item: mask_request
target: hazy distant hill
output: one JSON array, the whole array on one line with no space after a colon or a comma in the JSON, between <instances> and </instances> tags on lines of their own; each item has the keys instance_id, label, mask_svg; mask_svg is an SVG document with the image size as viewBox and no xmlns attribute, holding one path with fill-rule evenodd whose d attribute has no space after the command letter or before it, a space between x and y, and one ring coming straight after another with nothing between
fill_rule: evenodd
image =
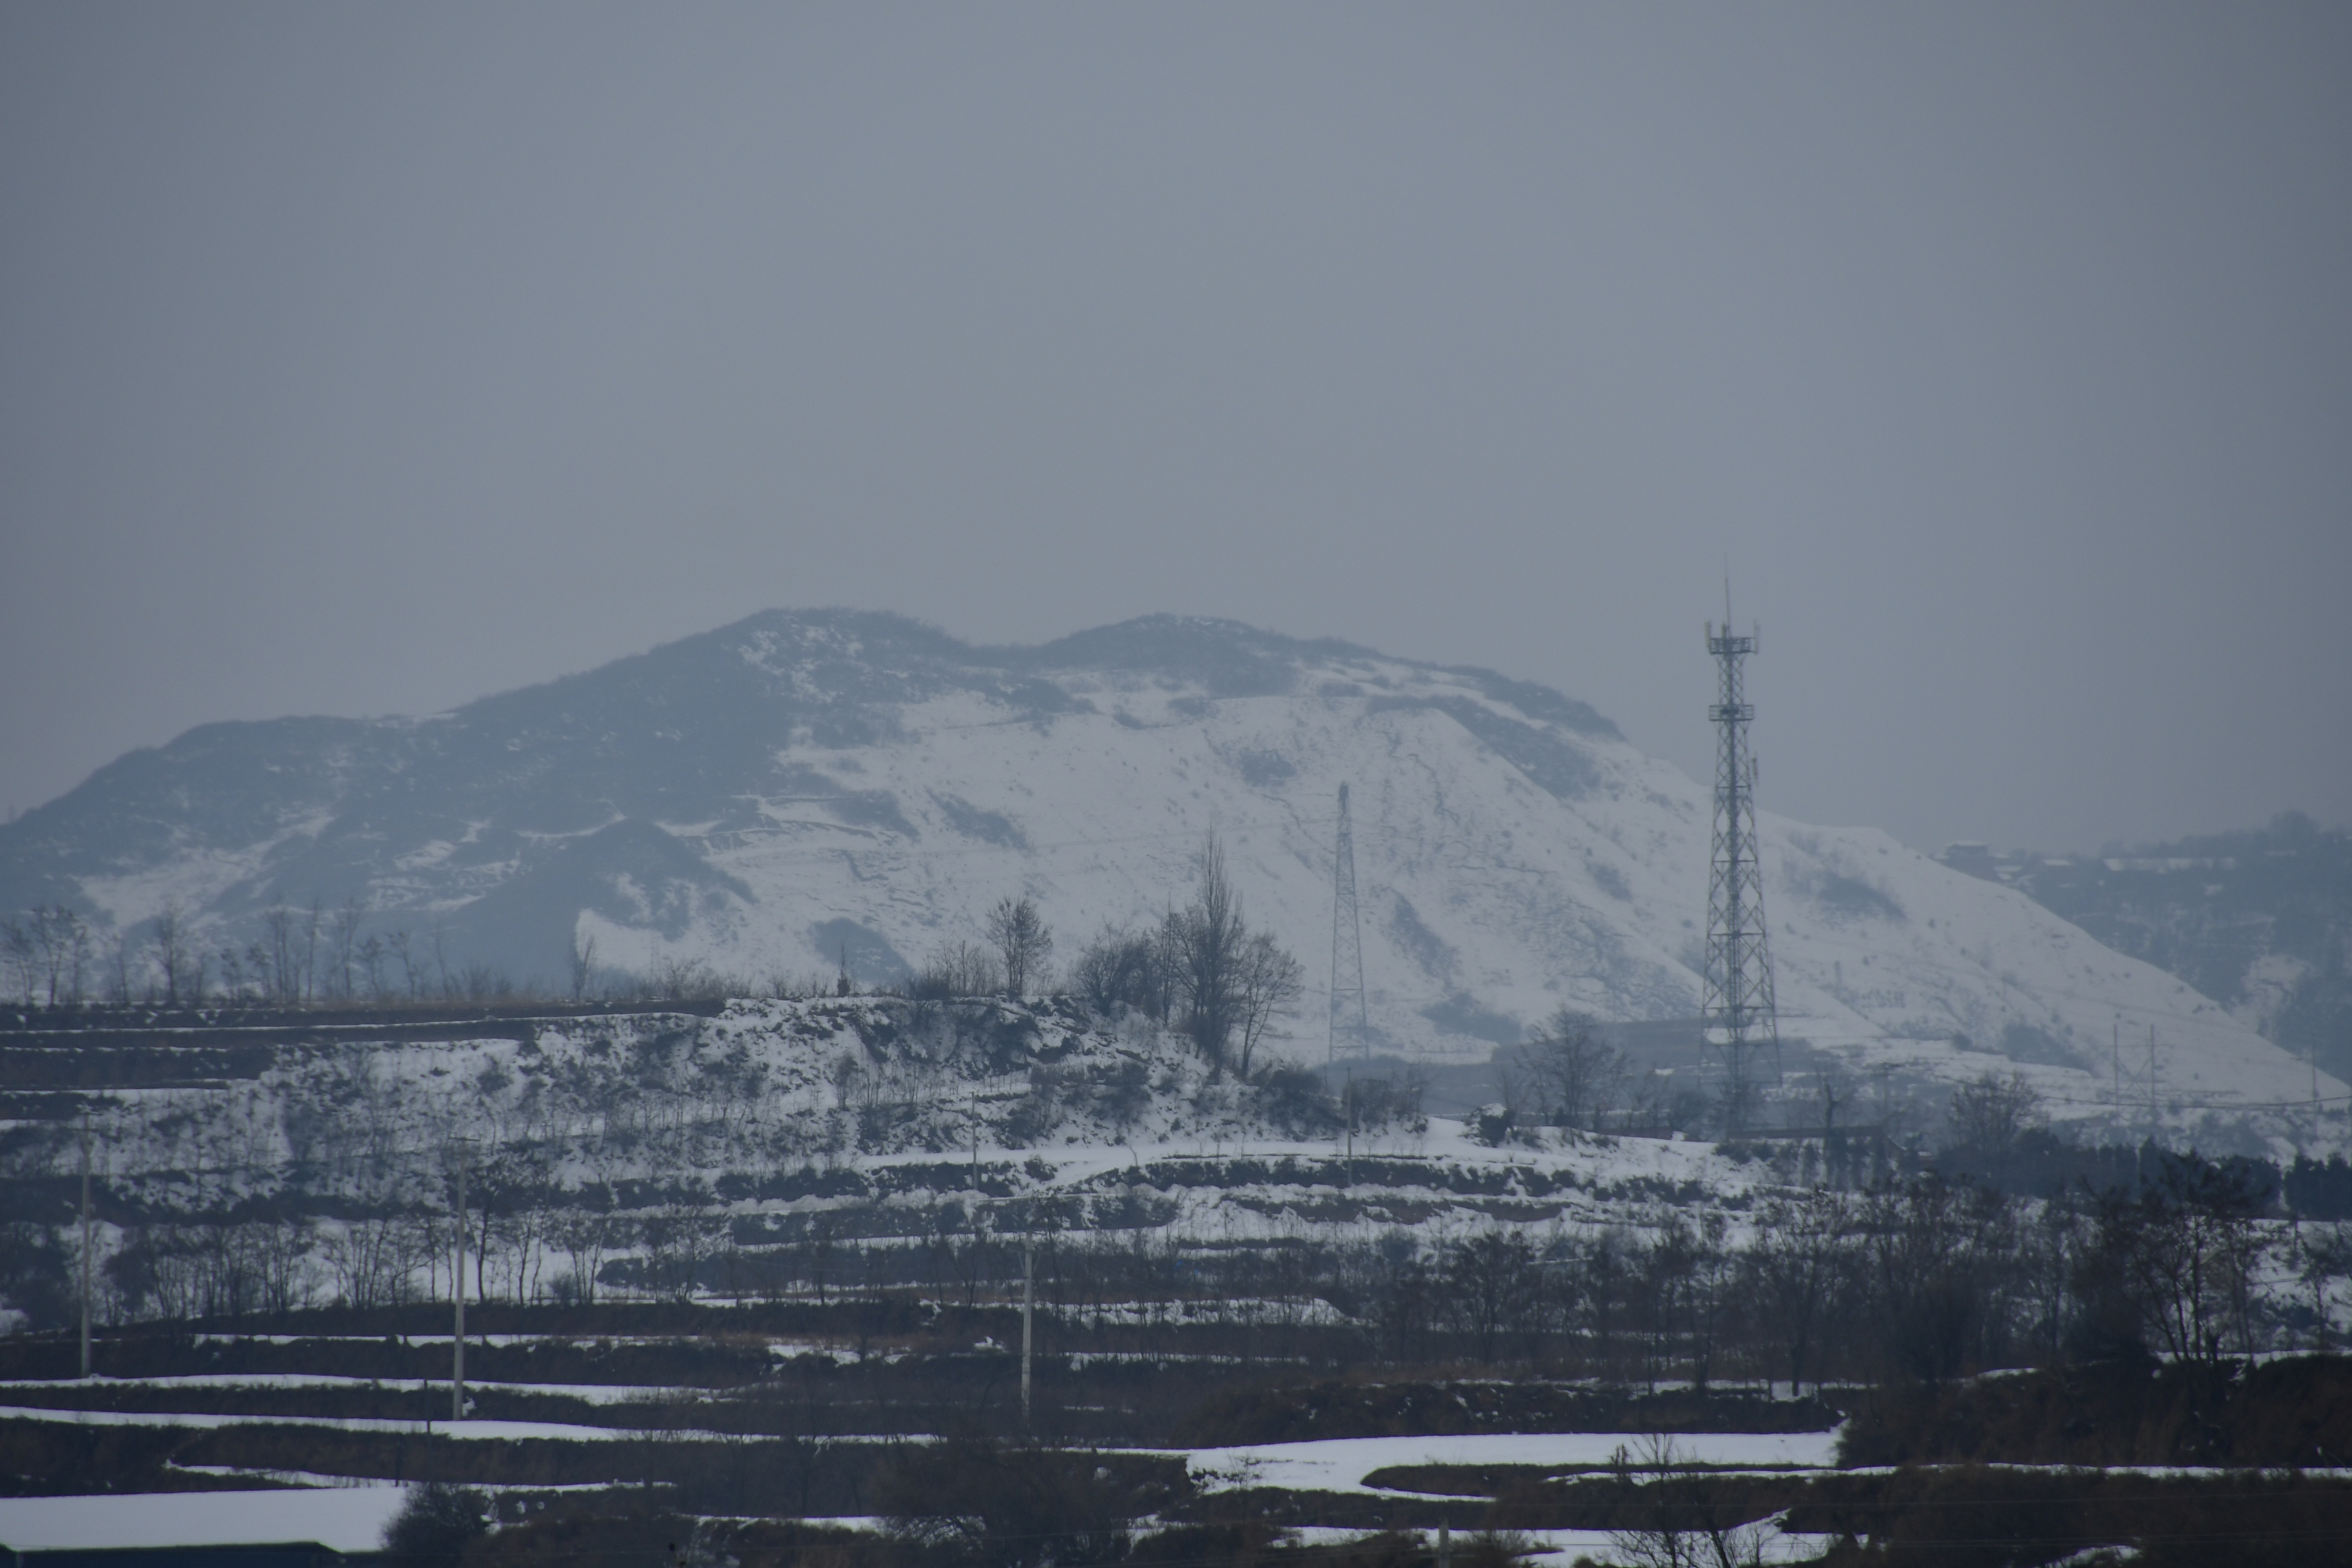
<instances>
[{"instance_id":1,"label":"hazy distant hill","mask_svg":"<svg viewBox=\"0 0 2352 1568\"><path fill-rule=\"evenodd\" d=\"M1274 927L1324 985L1330 950L1330 847L1337 785L1353 784L1371 1022L1390 1049L1457 1058L1485 1053L1564 1002L1624 1020L1686 1016L1696 1010L1710 811L1704 788L1634 749L1593 709L1538 685L1205 620L1152 616L1030 647L978 648L891 615L772 612L582 674L424 719L305 719L208 726L106 766L78 789L0 830L0 908L69 901L106 930L136 931L172 900L205 942L247 942L271 904L365 900L369 931L441 931L444 954L559 981L575 934L620 965L694 959L750 978L848 964L862 979L889 979L944 942L977 936L983 910L1006 893L1034 896L1070 951L1105 923L1148 921L1184 894L1189 860L1210 828L1222 834L1252 921ZM1873 830L1815 828L1766 817L1768 900L1788 1029L1847 1050L1856 1067L1898 1062L1958 1076L2006 1058L2024 1065L2063 1115L2142 1115L2147 1089L2116 1080L2110 1038L2156 1029L2162 1118L2193 1129L2210 1106L2306 1097L2305 1069L2176 978L2103 946L2016 890L1949 869ZM1320 996L1296 1031L1320 1056Z\"/></svg>"},{"instance_id":2,"label":"hazy distant hill","mask_svg":"<svg viewBox=\"0 0 2352 1568\"><path fill-rule=\"evenodd\" d=\"M2109 846L2096 857L2054 857L2018 852L1987 856L1981 867L2119 951L2168 970L2294 1055L2316 1052L2318 1064L2339 1078L2352 1074L2352 832L2322 829L2306 816L2291 813L2257 830L2139 846Z\"/></svg>"}]
</instances>

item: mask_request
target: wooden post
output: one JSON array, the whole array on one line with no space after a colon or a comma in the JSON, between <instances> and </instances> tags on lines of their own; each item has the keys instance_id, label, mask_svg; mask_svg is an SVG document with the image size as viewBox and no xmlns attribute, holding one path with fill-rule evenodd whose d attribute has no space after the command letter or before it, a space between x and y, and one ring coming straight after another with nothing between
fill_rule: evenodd
<instances>
[{"instance_id":1,"label":"wooden post","mask_svg":"<svg viewBox=\"0 0 2352 1568\"><path fill-rule=\"evenodd\" d=\"M2112 1089L2117 1128L2122 1128L2124 1109L2120 1076L2120 1022L2118 1017L2111 1025L2111 1057Z\"/></svg>"},{"instance_id":2,"label":"wooden post","mask_svg":"<svg viewBox=\"0 0 2352 1568\"><path fill-rule=\"evenodd\" d=\"M89 1111L85 1106L80 1142L81 1166L80 1204L80 1279L79 1361L81 1378L88 1379L93 1375L91 1331L91 1263L92 1243L91 1185L91 1141Z\"/></svg>"},{"instance_id":3,"label":"wooden post","mask_svg":"<svg viewBox=\"0 0 2352 1568\"><path fill-rule=\"evenodd\" d=\"M1356 1130L1357 1113L1357 1101L1352 1090L1352 1068L1347 1073L1345 1094L1347 1104L1347 1153L1346 1174L1349 1186L1352 1188L1355 1184L1355 1173L1353 1168L1353 1142Z\"/></svg>"},{"instance_id":4,"label":"wooden post","mask_svg":"<svg viewBox=\"0 0 2352 1568\"><path fill-rule=\"evenodd\" d=\"M1021 1400L1024 1428L1027 1431L1031 1425L1034 1303L1034 1244L1024 1237L1024 1289L1022 1331Z\"/></svg>"},{"instance_id":5,"label":"wooden post","mask_svg":"<svg viewBox=\"0 0 2352 1568\"><path fill-rule=\"evenodd\" d=\"M455 1216L456 1254L453 1283L454 1320L452 1391L452 1422L463 1421L465 1415L465 1342L466 1339L464 1289L467 1220L465 1194L466 1173L466 1148L463 1139L455 1143L457 1158Z\"/></svg>"}]
</instances>

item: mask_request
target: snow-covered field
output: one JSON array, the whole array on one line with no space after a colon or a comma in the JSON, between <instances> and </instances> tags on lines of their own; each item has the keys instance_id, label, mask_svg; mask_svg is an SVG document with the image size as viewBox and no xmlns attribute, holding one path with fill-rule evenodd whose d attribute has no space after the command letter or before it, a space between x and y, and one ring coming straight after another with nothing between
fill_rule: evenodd
<instances>
[{"instance_id":1,"label":"snow-covered field","mask_svg":"<svg viewBox=\"0 0 2352 1568\"><path fill-rule=\"evenodd\" d=\"M1486 1147L1446 1117L1349 1135L1340 1125L1303 1137L1266 1092L1214 1073L1178 1037L1133 1023L1108 1028L1079 1014L994 1002L944 1006L856 999L733 1004L716 1018L653 1015L575 1020L539 1027L529 1039L467 1037L290 1048L257 1075L200 1089L116 1089L94 1107L95 1168L111 1201L135 1203L151 1222L271 1201L326 1211L302 1222L307 1289L319 1299L385 1300L412 1288L431 1292L446 1255L415 1251L453 1190L455 1148L474 1148L476 1196L500 1182L549 1196L544 1223L518 1213L491 1230L493 1290L530 1298L557 1274L648 1256L645 1233L607 1226L589 1239L566 1216L614 1208L674 1222L679 1247L709 1247L711 1225L786 1238L816 1213L856 1213L862 1236L908 1238L935 1230L945 1205L1072 1232L1148 1230L1163 1240L1233 1242L1406 1224L1431 1239L1497 1218L1570 1226L1625 1222L1642 1205L1668 1197L1732 1199L1770 1177L1763 1165L1726 1161L1703 1142L1542 1135L1539 1146ZM79 1142L50 1126L23 1156L64 1177L78 1170ZM100 1226L108 1255L137 1239L118 1225Z\"/></svg>"},{"instance_id":2,"label":"snow-covered field","mask_svg":"<svg viewBox=\"0 0 2352 1568\"><path fill-rule=\"evenodd\" d=\"M397 1511L407 1489L387 1482L310 1489L259 1489L69 1497L0 1498L0 1544L19 1552L315 1542L341 1552L373 1552L380 1548L383 1527Z\"/></svg>"},{"instance_id":3,"label":"snow-covered field","mask_svg":"<svg viewBox=\"0 0 2352 1568\"><path fill-rule=\"evenodd\" d=\"M1364 1479L1381 1468L1408 1466L1530 1466L1603 1469L1622 1453L1639 1466L1644 1439L1638 1436L1611 1433L1485 1434L1341 1439L1190 1449L1191 1470L1204 1489L1225 1490L1261 1487L1327 1492L1377 1492ZM1811 1433L1711 1433L1679 1435L1674 1439L1676 1463L1711 1467L1774 1469L1826 1468L1834 1462L1836 1431Z\"/></svg>"},{"instance_id":4,"label":"snow-covered field","mask_svg":"<svg viewBox=\"0 0 2352 1568\"><path fill-rule=\"evenodd\" d=\"M314 1373L194 1373L123 1380L97 1374L72 1386L98 1394L157 1392L193 1389L247 1389L333 1391L383 1388L385 1380ZM694 1391L646 1385L545 1383L534 1384L468 1379L468 1389L571 1398L595 1405L621 1404L637 1400L684 1397ZM13 1390L56 1390L59 1385L53 1380L0 1380L0 1399ZM448 1336L409 1336L412 1343L448 1342ZM510 1343L526 1337L499 1336Z\"/></svg>"},{"instance_id":5,"label":"snow-covered field","mask_svg":"<svg viewBox=\"0 0 2352 1568\"><path fill-rule=\"evenodd\" d=\"M1643 1233L1670 1213L1714 1214L1738 1246L1756 1199L1799 1187L1795 1171L1703 1141L1530 1131L1496 1148L1445 1115L1349 1131L1318 1105L1213 1072L1184 1041L1130 1016L1112 1026L1068 1005L850 998L734 1002L713 1016L648 1013L550 1020L512 1035L307 1042L280 1050L255 1073L197 1088L111 1089L91 1099L100 1278L146 1281L107 1313L194 1315L208 1257L241 1245L254 1279L275 1268L286 1304L341 1300L362 1306L446 1295L457 1151L469 1150L471 1203L488 1206L468 1268L493 1299L534 1301L593 1275L602 1292L661 1296L742 1288L718 1271L721 1244L746 1253L804 1243L819 1225L841 1241L910 1249L946 1234L1015 1231L1171 1248L1407 1237L1425 1248L1501 1222L1525 1230L1538 1245L1607 1231ZM1093 1303L1095 1325L1201 1311L1294 1323L1329 1317L1326 1301ZM22 1124L16 1176L32 1184L74 1181L80 1150L74 1130L52 1121ZM154 1262L123 1275L105 1261L142 1247Z\"/></svg>"},{"instance_id":6,"label":"snow-covered field","mask_svg":"<svg viewBox=\"0 0 2352 1568\"><path fill-rule=\"evenodd\" d=\"M1336 1543L1366 1535L1366 1502L1381 1502L1381 1515L1432 1495L1409 1489L1413 1477L1380 1474L1421 1466L1606 1472L1622 1464L1635 1481L1720 1469L1790 1481L1834 1468L1838 1429L1795 1432L1677 1432L1668 1439L1615 1431L1409 1436L1118 1450L1130 1454L1181 1458L1202 1495L1278 1489L1301 1500L1287 1538L1305 1543ZM199 1463L173 1464L186 1479L255 1483L263 1489L0 1499L0 1544L18 1551L307 1542L346 1552L373 1550L405 1492L398 1484L303 1471ZM359 1434L419 1434L422 1423L357 1417L124 1413L4 1405L0 1421L220 1432L234 1427L291 1426ZM474 1448L525 1442L611 1444L629 1438L742 1446L721 1432L664 1427L605 1428L562 1423L476 1420L433 1424L433 1435ZM361 1381L307 1373L252 1373L86 1382L14 1380L4 1386L108 1396L157 1387L185 1393L268 1391L331 1395ZM1522 1543L1554 1560L1606 1555L1625 1543L1604 1531L1550 1529L1525 1531ZM1784 1534L1769 1518L1755 1523L1751 1543L1764 1563L1809 1561L1831 1544L1826 1538ZM636 1391L614 1384L506 1382L489 1386L568 1395L611 1406ZM2158 1478L2211 1480L2232 1472L2176 1465L2110 1467L2111 1471ZM604 1483L495 1485L488 1489L533 1497L613 1490ZM278 1348L329 1347L341 1342L284 1335L256 1338ZM553 1336L504 1334L501 1345L525 1350ZM881 1521L818 1519L809 1522L878 1529ZM2310 1468L2312 1479L2343 1479L2352 1472ZM1866 1467L1839 1474L1885 1477L1892 1467ZM2048 1467L1991 1467L2047 1475ZM897 1441L929 1441L917 1432Z\"/></svg>"},{"instance_id":7,"label":"snow-covered field","mask_svg":"<svg viewBox=\"0 0 2352 1568\"><path fill-rule=\"evenodd\" d=\"M1605 1563L1624 1544L1611 1531L1556 1529L1511 1531L1532 1555L1571 1563L1585 1555ZM1819 1558L1834 1542L1832 1537L1780 1532L1771 1521L1763 1521L1742 1541L1753 1542L1753 1552L1736 1559L1743 1563L1775 1564L1811 1562ZM1300 1527L1285 1532L1288 1538L1307 1546L1344 1545L1365 1539L1370 1532L1359 1529L1334 1527ZM1466 1534L1456 1537L1457 1550L1468 1541ZM1422 1531L1426 1543L1432 1532Z\"/></svg>"},{"instance_id":8,"label":"snow-covered field","mask_svg":"<svg viewBox=\"0 0 2352 1568\"><path fill-rule=\"evenodd\" d=\"M547 1422L475 1420L455 1423L368 1417L223 1414L197 1412L128 1412L106 1410L73 1410L35 1405L0 1405L0 1420L68 1421L77 1425L188 1428L212 1430L239 1426L296 1426L401 1435L432 1434L442 1439L472 1442L507 1442L539 1439L572 1442L606 1442L636 1440L646 1429ZM688 1439L721 1435L661 1427L663 1436Z\"/></svg>"}]
</instances>

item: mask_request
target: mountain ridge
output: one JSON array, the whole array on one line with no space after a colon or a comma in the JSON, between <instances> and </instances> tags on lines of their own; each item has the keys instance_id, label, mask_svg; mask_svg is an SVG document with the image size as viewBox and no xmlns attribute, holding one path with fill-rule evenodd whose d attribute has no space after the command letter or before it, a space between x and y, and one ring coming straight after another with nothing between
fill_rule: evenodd
<instances>
[{"instance_id":1,"label":"mountain ridge","mask_svg":"<svg viewBox=\"0 0 2352 1568\"><path fill-rule=\"evenodd\" d=\"M749 976L830 969L846 954L865 980L895 979L940 944L978 935L981 913L999 897L1035 897L1072 949L1098 928L1146 921L1181 896L1202 837L1220 832L1252 912L1306 962L1313 992L1299 1031L1316 1050L1329 939L1331 795L1353 782L1375 1037L1391 1050L1447 1059L1490 1049L1563 1005L1628 1021L1695 1014L1710 807L1700 785L1636 750L1590 704L1490 670L1393 658L1339 639L1298 639L1205 616L1149 616L1026 647L979 647L888 612L768 611L599 667L421 718L295 719L198 727L162 748L130 754L0 831L0 909L70 902L104 931L133 933L173 903L203 945L244 942L274 903L365 901L367 929L435 930L437 947L545 980L562 975L575 940L632 968L689 961ZM2111 1032L2156 1030L2154 1120L2193 1129L2214 1105L2290 1100L2305 1092L2305 1070L2178 981L2109 951L2016 892L1939 866L1872 829L1811 827L1765 815L1768 900L1789 1032L1837 1049L1852 1070L1954 1071L2013 1064L2077 1118L2128 1120L2134 1098L2109 1062Z\"/></svg>"}]
</instances>

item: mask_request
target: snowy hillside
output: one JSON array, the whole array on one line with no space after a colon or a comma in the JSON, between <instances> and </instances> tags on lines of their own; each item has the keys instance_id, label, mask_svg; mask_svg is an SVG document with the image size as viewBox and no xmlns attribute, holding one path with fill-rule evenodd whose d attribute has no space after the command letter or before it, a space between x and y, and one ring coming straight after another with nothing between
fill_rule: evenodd
<instances>
[{"instance_id":1,"label":"snowy hillside","mask_svg":"<svg viewBox=\"0 0 2352 1568\"><path fill-rule=\"evenodd\" d=\"M603 1287L674 1294L717 1287L721 1255L831 1241L894 1246L975 1224L1100 1240L1145 1232L1161 1243L1219 1247L1396 1227L1441 1237L1494 1222L1558 1226L1623 1223L1660 1201L1726 1203L1794 1171L1718 1157L1712 1144L1530 1131L1500 1148L1392 1098L1350 1125L1309 1074L1248 1082L1213 1071L1186 1040L1130 1013L1109 1023L1077 1005L854 998L731 1002L709 1016L656 1012L394 1026L227 1027L240 1047L190 1076L205 1029L113 1033L117 1082L89 1099L94 1167L104 1191L101 1242L125 1314L194 1315L214 1255L275 1247L282 1278L362 1307L428 1297L446 1261L440 1224L462 1148L471 1201L486 1214L479 1264L519 1300ZM11 1107L6 1196L15 1213L62 1225L72 1215L77 1131L37 1095ZM28 1032L10 1040L14 1082L78 1077L71 1040Z\"/></svg>"},{"instance_id":2,"label":"snowy hillside","mask_svg":"<svg viewBox=\"0 0 2352 1568\"><path fill-rule=\"evenodd\" d=\"M1008 893L1034 898L1070 952L1104 925L1144 923L1186 895L1189 860L1210 829L1221 834L1251 922L1273 928L1307 965L1310 988L1328 983L1335 794L1351 784L1371 1024L1385 1049L1434 1058L1480 1058L1564 1003L1617 1020L1688 1016L1697 1009L1710 810L1705 787L1637 751L1593 710L1539 686L1207 621L1153 616L1028 648L978 648L887 615L776 613L435 718L213 725L122 761L0 832L0 908L72 902L102 931L132 931L173 902L205 945L249 942L270 905L366 901L365 931L405 931L420 952L438 927L443 962L482 961L558 984L574 939L593 938L600 960L641 970L684 958L752 979L848 965L863 980L893 979L947 942L977 937L983 910ZM2194 1132L2210 1108L2308 1100L2309 1072L2175 978L2110 951L2016 891L1950 870L1870 829L1812 827L1766 816L1764 868L1784 1030L1841 1052L1858 1068L1901 1061L1951 1078L2020 1062L2062 1115L2147 1117ZM1312 989L1294 1050L1320 1058L1322 1001Z\"/></svg>"}]
</instances>

